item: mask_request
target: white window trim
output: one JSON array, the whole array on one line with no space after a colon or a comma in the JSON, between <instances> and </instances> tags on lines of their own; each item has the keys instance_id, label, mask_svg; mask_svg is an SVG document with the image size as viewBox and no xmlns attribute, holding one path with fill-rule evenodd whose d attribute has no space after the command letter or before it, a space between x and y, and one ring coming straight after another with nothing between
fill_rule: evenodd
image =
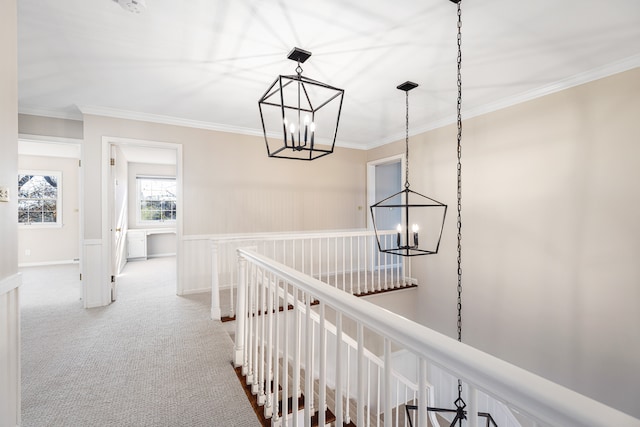
<instances>
[{"instance_id":1,"label":"white window trim","mask_svg":"<svg viewBox=\"0 0 640 427\"><path fill-rule=\"evenodd\" d=\"M56 213L56 222L50 223L36 222L38 223L24 223L18 222L19 228L30 229L53 228L63 228L63 214L62 210L63 206L63 194L62 171L34 170L24 170L22 169L18 171L18 175L30 175L53 176L57 177L58 186L57 190Z\"/></svg>"},{"instance_id":2,"label":"white window trim","mask_svg":"<svg viewBox=\"0 0 640 427\"><path fill-rule=\"evenodd\" d=\"M141 179L173 180L177 183L176 176L166 176L150 175L142 174L140 175L136 175L136 226L141 227L152 226L157 227L161 227L165 226L170 227L175 227L176 223L176 220L141 220L141 213L140 186ZM176 211L176 217L178 214L177 209Z\"/></svg>"}]
</instances>

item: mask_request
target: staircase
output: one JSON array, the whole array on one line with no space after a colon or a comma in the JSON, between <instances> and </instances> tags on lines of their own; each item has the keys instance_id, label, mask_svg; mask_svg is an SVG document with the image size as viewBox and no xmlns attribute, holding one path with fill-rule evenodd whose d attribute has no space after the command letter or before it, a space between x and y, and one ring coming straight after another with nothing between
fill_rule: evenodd
<instances>
[{"instance_id":1,"label":"staircase","mask_svg":"<svg viewBox=\"0 0 640 427\"><path fill-rule=\"evenodd\" d=\"M638 420L609 407L386 310L249 249L239 249L236 328L233 361L267 423L273 426L352 425L372 427L428 426L442 424L435 413L420 409L416 420L407 417L406 406L451 408L456 396L447 390L457 391L457 380L462 381L467 420L464 425L485 426L482 413L495 414L493 408L502 405L508 413L513 409L539 426L568 426L599 427L612 425L629 427L638 425ZM370 342L379 342L378 356L367 349ZM434 388L442 401L435 405ZM496 418L496 425L510 427ZM328 408L318 413L315 408ZM355 339L346 334L347 328Z\"/></svg>"}]
</instances>

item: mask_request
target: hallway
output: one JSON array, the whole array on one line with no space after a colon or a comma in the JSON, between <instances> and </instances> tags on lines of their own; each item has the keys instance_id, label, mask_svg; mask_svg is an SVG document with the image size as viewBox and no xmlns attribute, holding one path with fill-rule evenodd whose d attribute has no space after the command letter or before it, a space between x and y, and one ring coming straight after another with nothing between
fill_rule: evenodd
<instances>
[{"instance_id":1,"label":"hallway","mask_svg":"<svg viewBox=\"0 0 640 427\"><path fill-rule=\"evenodd\" d=\"M210 294L199 294L180 297L175 295L175 258L158 258L128 263L118 281L118 300L110 306L86 310L82 308L77 265L24 268L21 292L22 330L22 426L255 426L259 425L230 364L233 343L220 324L209 319Z\"/></svg>"}]
</instances>

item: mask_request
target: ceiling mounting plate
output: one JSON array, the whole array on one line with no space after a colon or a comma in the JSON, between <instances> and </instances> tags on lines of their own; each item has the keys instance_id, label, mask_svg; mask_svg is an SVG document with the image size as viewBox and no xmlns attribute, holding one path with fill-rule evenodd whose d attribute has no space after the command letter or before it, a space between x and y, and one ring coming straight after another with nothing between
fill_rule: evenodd
<instances>
[{"instance_id":1,"label":"ceiling mounting plate","mask_svg":"<svg viewBox=\"0 0 640 427\"><path fill-rule=\"evenodd\" d=\"M312 54L311 52L296 47L288 54L287 58L300 63L304 63Z\"/></svg>"},{"instance_id":2,"label":"ceiling mounting plate","mask_svg":"<svg viewBox=\"0 0 640 427\"><path fill-rule=\"evenodd\" d=\"M418 84L410 81L407 81L397 86L397 89L403 90L408 92L408 91L413 89L419 86Z\"/></svg>"}]
</instances>

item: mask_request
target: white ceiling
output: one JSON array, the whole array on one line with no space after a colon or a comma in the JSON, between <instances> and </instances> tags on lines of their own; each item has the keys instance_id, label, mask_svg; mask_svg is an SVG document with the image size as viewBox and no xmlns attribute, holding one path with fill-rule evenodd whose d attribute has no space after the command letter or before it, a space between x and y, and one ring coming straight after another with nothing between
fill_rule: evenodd
<instances>
[{"instance_id":1,"label":"white ceiling","mask_svg":"<svg viewBox=\"0 0 640 427\"><path fill-rule=\"evenodd\" d=\"M408 79L421 85L410 93L410 133L416 133L454 120L456 91L456 6L448 0L146 0L147 7L140 15L127 12L112 0L19 0L18 5L19 98L20 112L80 118L82 112L174 123L253 134L261 133L257 101L278 74L293 74L296 64L285 57L295 45L314 53L304 65L303 75L346 89L337 146L367 148L404 137L404 94L395 87ZM525 1L501 0L463 0L463 116L468 117L640 65L640 0L547 0Z\"/></svg>"}]
</instances>

